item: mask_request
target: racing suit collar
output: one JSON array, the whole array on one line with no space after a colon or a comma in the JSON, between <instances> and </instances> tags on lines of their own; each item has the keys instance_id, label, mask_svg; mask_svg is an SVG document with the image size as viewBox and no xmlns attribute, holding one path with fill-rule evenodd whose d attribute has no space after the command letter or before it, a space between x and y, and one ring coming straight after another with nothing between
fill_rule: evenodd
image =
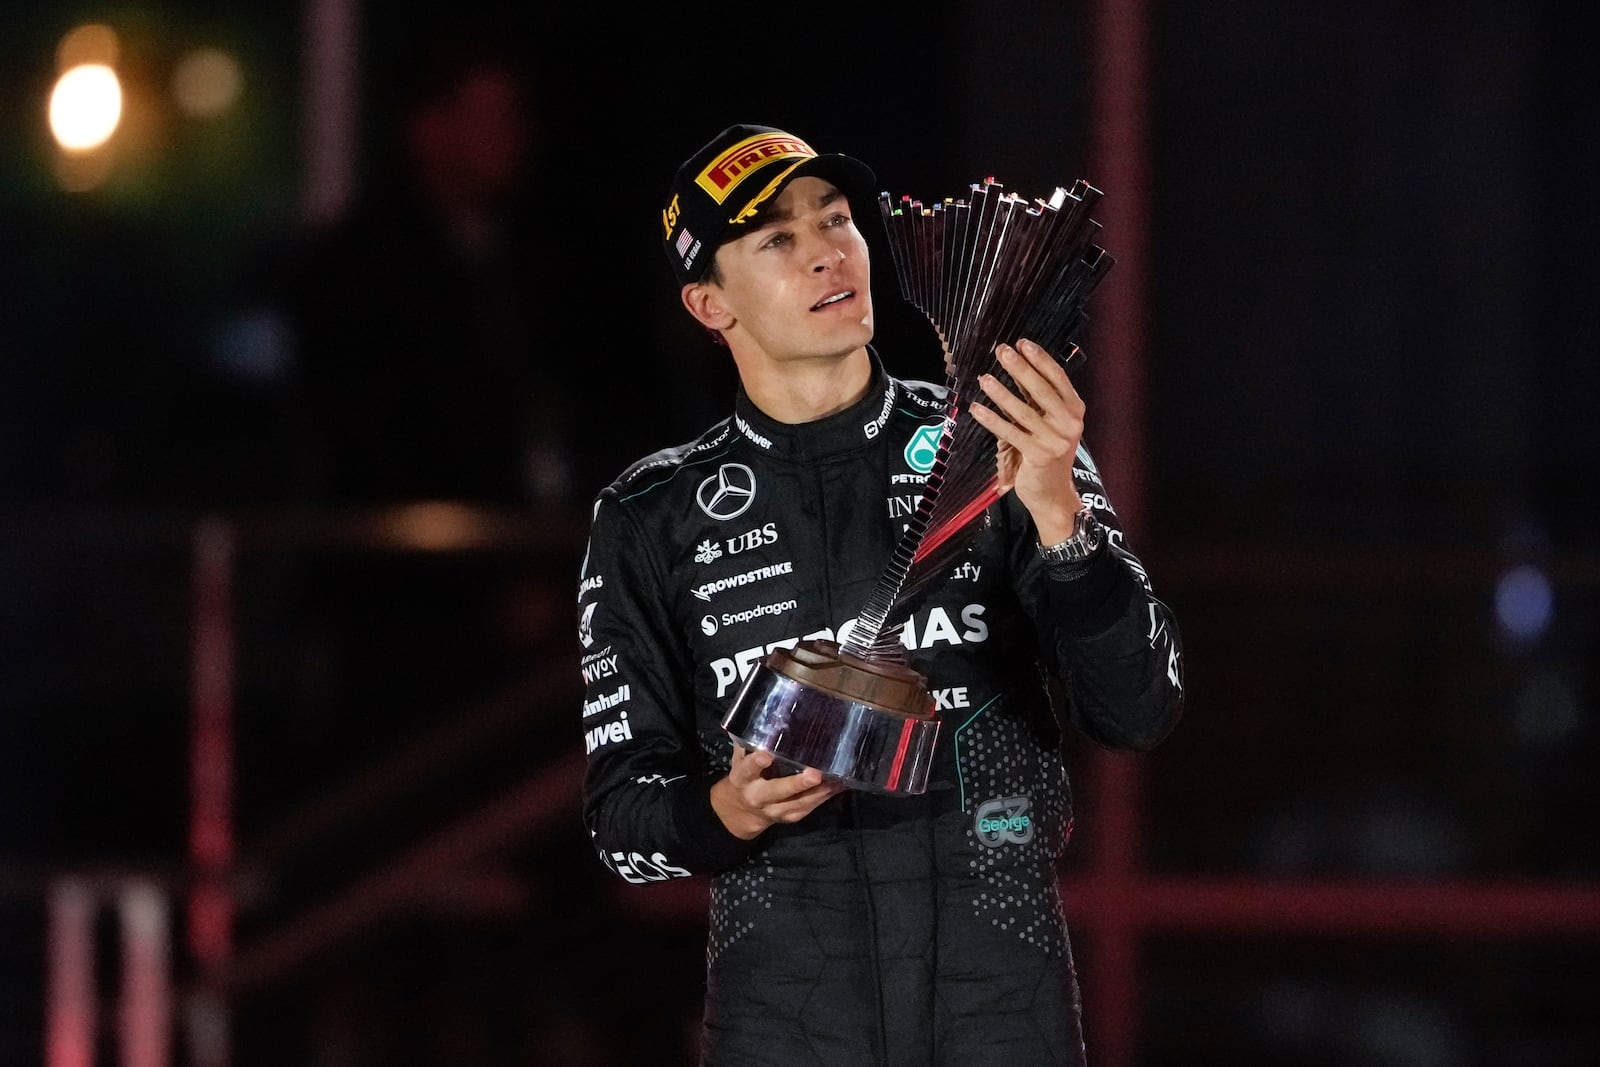
<instances>
[{"instance_id":1,"label":"racing suit collar","mask_svg":"<svg viewBox=\"0 0 1600 1067\"><path fill-rule=\"evenodd\" d=\"M777 455L796 458L816 459L857 449L877 438L884 428L893 409L895 383L887 375L877 351L869 344L868 353L872 367L872 375L867 389L860 400L847 409L808 423L788 424L777 422L762 412L749 398L742 386L737 391L735 409L735 428L747 439L757 446Z\"/></svg>"}]
</instances>

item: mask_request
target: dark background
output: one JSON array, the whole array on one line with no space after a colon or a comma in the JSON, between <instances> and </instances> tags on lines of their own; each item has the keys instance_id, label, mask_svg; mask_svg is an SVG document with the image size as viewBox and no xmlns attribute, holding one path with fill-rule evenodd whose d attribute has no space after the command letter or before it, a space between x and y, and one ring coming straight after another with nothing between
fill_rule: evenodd
<instances>
[{"instance_id":1,"label":"dark background","mask_svg":"<svg viewBox=\"0 0 1600 1067\"><path fill-rule=\"evenodd\" d=\"M501 837L474 821L530 781L563 783L578 745L570 598L594 476L561 501L460 495L487 508L476 534L437 550L319 482L301 385L309 371L284 298L307 256L303 9L153 2L10 6L0 39L0 1064L41 1062L45 899L61 873L182 871L186 853L194 530L209 515L236 531L237 764L241 958L256 964L232 1000L234 1061L242 1064L688 1063L703 957L694 894L614 885L560 801ZM1185 631L1189 687L1186 722L1141 761L1140 853L1152 875L1419 885L1600 885L1596 784L1600 464L1595 185L1594 18L1557 3L1150 4L1143 325L1148 398L1140 553ZM937 199L987 175L1039 196L1092 171L1090 8L1075 4L848 6L750 10L528 5L513 14L473 3L359 6L362 185L398 168L385 134L416 43L477 26L513 53L532 89L535 161L516 202L529 255L527 361L600 470L693 435L727 410L731 369L680 310L657 239L662 193L677 161L731 121L777 125L874 165L883 189ZM1492 910L1480 922L1404 930L1157 930L1143 943L1136 990L1086 990L1092 1052L1096 996L1137 1002L1137 1063L1588 1064L1600 1056L1600 917L1500 935ZM99 189L69 194L54 182L44 111L58 38L87 19L116 26L131 89L125 146ZM477 851L436 854L432 870L296 957L250 955L315 912L448 833L474 828ZM205 124L170 115L161 91L178 54L199 43L225 47L243 63L246 87L235 109ZM897 373L936 376L930 331L898 293L871 226L881 351ZM1094 443L1098 366L1117 360L1090 330L1083 390ZM177 980L196 980L182 956L182 888L174 888ZM1098 453L1114 501L1121 457Z\"/></svg>"}]
</instances>

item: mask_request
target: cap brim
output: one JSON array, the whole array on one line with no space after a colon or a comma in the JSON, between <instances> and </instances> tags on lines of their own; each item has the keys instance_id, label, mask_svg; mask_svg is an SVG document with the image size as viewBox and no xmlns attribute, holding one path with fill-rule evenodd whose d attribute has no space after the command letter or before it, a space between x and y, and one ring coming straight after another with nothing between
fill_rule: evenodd
<instances>
[{"instance_id":1,"label":"cap brim","mask_svg":"<svg viewBox=\"0 0 1600 1067\"><path fill-rule=\"evenodd\" d=\"M873 198L876 194L876 175L866 164L852 157L841 154L827 154L817 156L798 165L781 183L786 184L794 178L807 175L825 178L853 198Z\"/></svg>"}]
</instances>

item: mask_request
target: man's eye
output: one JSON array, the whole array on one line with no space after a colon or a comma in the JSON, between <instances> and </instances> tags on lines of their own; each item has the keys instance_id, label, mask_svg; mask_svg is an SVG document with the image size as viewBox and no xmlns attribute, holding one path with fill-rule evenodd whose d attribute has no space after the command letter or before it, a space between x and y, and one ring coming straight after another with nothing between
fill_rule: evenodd
<instances>
[{"instance_id":1,"label":"man's eye","mask_svg":"<svg viewBox=\"0 0 1600 1067\"><path fill-rule=\"evenodd\" d=\"M771 236L763 243L763 247L769 248L776 247L788 242L790 239L790 234L781 231L775 233Z\"/></svg>"},{"instance_id":2,"label":"man's eye","mask_svg":"<svg viewBox=\"0 0 1600 1067\"><path fill-rule=\"evenodd\" d=\"M849 215L844 213L838 213L831 216L826 220L825 225L833 227L844 224L848 224L851 220Z\"/></svg>"}]
</instances>

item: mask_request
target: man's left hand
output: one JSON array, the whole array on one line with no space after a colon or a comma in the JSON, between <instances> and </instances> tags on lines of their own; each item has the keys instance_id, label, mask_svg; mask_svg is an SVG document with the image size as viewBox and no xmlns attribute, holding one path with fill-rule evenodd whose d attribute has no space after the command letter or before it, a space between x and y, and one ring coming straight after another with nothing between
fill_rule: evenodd
<instances>
[{"instance_id":1,"label":"man's left hand","mask_svg":"<svg viewBox=\"0 0 1600 1067\"><path fill-rule=\"evenodd\" d=\"M1072 476L1073 461L1084 429L1085 404L1062 368L1043 347L1022 338L1015 347L1001 343L996 350L999 362L1023 395L1015 395L990 374L980 375L979 384L999 412L977 402L970 405L974 419L994 434L998 441L999 487L1002 493L1013 490L1033 518L1042 544L1054 544L1073 535L1075 514L1083 507Z\"/></svg>"}]
</instances>

